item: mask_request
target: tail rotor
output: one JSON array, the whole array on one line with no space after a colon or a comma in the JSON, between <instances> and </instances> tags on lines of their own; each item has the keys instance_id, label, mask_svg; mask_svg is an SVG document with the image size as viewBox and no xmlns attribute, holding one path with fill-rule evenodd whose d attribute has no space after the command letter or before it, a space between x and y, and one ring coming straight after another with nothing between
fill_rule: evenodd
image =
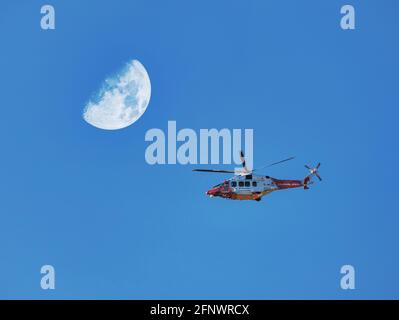
<instances>
[{"instance_id":1,"label":"tail rotor","mask_svg":"<svg viewBox=\"0 0 399 320\"><path fill-rule=\"evenodd\" d=\"M306 168L308 169L310 173L308 177L311 178L309 177L315 176L320 180L318 181L322 181L322 179L318 173L318 170L321 164L319 162L318 165L316 167L312 168L307 165L305 165L305 169Z\"/></svg>"}]
</instances>

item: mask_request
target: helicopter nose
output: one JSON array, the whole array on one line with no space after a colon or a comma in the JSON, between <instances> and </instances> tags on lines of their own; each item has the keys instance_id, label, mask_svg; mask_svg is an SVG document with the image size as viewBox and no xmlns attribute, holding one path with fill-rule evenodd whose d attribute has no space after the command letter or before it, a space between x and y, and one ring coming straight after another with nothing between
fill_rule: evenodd
<instances>
[{"instance_id":1,"label":"helicopter nose","mask_svg":"<svg viewBox=\"0 0 399 320\"><path fill-rule=\"evenodd\" d=\"M211 197L215 196L216 194L219 190L219 188L213 188L209 190L206 192L206 196L207 195Z\"/></svg>"}]
</instances>

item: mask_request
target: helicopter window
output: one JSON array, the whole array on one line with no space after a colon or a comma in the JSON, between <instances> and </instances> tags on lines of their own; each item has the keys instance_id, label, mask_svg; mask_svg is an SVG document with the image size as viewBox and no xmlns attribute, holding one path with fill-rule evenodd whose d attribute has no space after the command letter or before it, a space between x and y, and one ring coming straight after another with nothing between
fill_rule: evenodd
<instances>
[{"instance_id":1,"label":"helicopter window","mask_svg":"<svg viewBox=\"0 0 399 320\"><path fill-rule=\"evenodd\" d=\"M239 182L239 187L243 187L244 186L244 182L242 181Z\"/></svg>"},{"instance_id":2,"label":"helicopter window","mask_svg":"<svg viewBox=\"0 0 399 320\"><path fill-rule=\"evenodd\" d=\"M248 180L252 180L252 175L246 175L246 179Z\"/></svg>"},{"instance_id":3,"label":"helicopter window","mask_svg":"<svg viewBox=\"0 0 399 320\"><path fill-rule=\"evenodd\" d=\"M257 182L255 181L253 181L252 184L253 187L257 187Z\"/></svg>"},{"instance_id":4,"label":"helicopter window","mask_svg":"<svg viewBox=\"0 0 399 320\"><path fill-rule=\"evenodd\" d=\"M232 181L231 184L232 187L236 187L237 186L237 182L236 181Z\"/></svg>"},{"instance_id":5,"label":"helicopter window","mask_svg":"<svg viewBox=\"0 0 399 320\"><path fill-rule=\"evenodd\" d=\"M250 187L250 182L249 181L245 181L245 187Z\"/></svg>"}]
</instances>

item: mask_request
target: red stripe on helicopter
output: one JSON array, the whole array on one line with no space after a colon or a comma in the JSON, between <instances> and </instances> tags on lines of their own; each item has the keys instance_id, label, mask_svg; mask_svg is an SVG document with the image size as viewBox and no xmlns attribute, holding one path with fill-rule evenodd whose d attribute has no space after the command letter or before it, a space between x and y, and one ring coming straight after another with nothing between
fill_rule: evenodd
<instances>
[{"instance_id":1,"label":"red stripe on helicopter","mask_svg":"<svg viewBox=\"0 0 399 320\"><path fill-rule=\"evenodd\" d=\"M276 185L279 189L284 189L302 187L303 185L303 184L301 180L283 180L273 179L272 177L272 180Z\"/></svg>"}]
</instances>

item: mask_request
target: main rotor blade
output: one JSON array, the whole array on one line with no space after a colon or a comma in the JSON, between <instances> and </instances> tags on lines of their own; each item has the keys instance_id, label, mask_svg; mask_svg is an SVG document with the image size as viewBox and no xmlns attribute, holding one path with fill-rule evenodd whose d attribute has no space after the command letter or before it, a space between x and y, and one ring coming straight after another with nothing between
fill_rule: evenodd
<instances>
[{"instance_id":1,"label":"main rotor blade","mask_svg":"<svg viewBox=\"0 0 399 320\"><path fill-rule=\"evenodd\" d=\"M294 159L296 157L292 157L285 159L271 164L258 168L254 169L253 171L262 169L270 167L284 162Z\"/></svg>"},{"instance_id":2,"label":"main rotor blade","mask_svg":"<svg viewBox=\"0 0 399 320\"><path fill-rule=\"evenodd\" d=\"M282 163L293 159L296 157L291 157L271 164L269 165L268 166L268 167Z\"/></svg>"},{"instance_id":3,"label":"main rotor blade","mask_svg":"<svg viewBox=\"0 0 399 320\"><path fill-rule=\"evenodd\" d=\"M204 169L193 169L193 171L200 172L205 172L222 173L235 173L235 171L229 170L220 170Z\"/></svg>"},{"instance_id":4,"label":"main rotor blade","mask_svg":"<svg viewBox=\"0 0 399 320\"><path fill-rule=\"evenodd\" d=\"M248 171L246 166L246 162L244 154L242 150L240 152L240 158L242 163L242 167L246 170L244 171Z\"/></svg>"}]
</instances>

